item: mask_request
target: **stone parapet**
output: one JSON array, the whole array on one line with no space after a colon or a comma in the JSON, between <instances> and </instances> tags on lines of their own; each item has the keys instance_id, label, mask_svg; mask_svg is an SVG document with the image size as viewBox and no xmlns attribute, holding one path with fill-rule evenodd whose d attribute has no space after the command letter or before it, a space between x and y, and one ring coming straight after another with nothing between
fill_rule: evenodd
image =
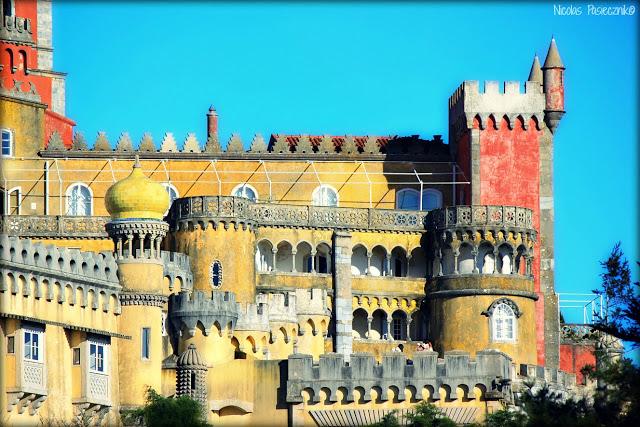
<instances>
[{"instance_id":1,"label":"stone parapet","mask_svg":"<svg viewBox=\"0 0 640 427\"><path fill-rule=\"evenodd\" d=\"M428 211L416 211L381 209L325 207L291 205L272 203L255 203L243 198L227 196L198 196L178 199L173 203L168 216L168 220L173 230L199 226L205 228L210 224L214 227L221 225L228 227L232 224L236 227L267 226L318 228L379 230L397 232L405 231L410 232L424 231Z\"/></svg>"},{"instance_id":2,"label":"stone parapet","mask_svg":"<svg viewBox=\"0 0 640 427\"><path fill-rule=\"evenodd\" d=\"M436 400L446 397L439 394L441 386L448 390L446 398L457 399L457 388L462 387L466 398L473 397L473 390L476 385L481 385L485 390L483 398L488 399L508 399L510 395L509 382L511 375L511 358L498 350L485 350L477 352L476 360L471 360L468 353L458 351L446 352L443 359L439 359L436 352L415 352L410 362L403 353L384 354L382 363L377 363L373 354L367 353L352 353L349 363L345 363L344 356L340 354L322 354L318 364L314 365L312 355L290 355L288 360L287 401L291 403L303 403L302 390L309 389L313 391L312 401L318 402L321 388L330 390L329 401L337 402L337 391L341 386L347 390L346 401L354 401L353 391L358 387L364 389L364 401L371 400L370 391L375 387L380 389L380 397L382 401L388 400L387 392L390 387L398 388L398 400L405 400L404 388L411 386L416 390L416 399L423 399L422 392L426 386L430 391L430 398Z\"/></svg>"},{"instance_id":3,"label":"stone parapet","mask_svg":"<svg viewBox=\"0 0 640 427\"><path fill-rule=\"evenodd\" d=\"M228 292L213 291L208 295L201 291L188 292L184 291L178 294L174 294L169 297L169 320L173 330L180 334L185 331L193 337L198 323L201 323L204 328L204 334L208 336L215 323L221 333L228 326L230 331L234 330L239 314L239 307L235 299L235 294Z\"/></svg>"},{"instance_id":4,"label":"stone parapet","mask_svg":"<svg viewBox=\"0 0 640 427\"><path fill-rule=\"evenodd\" d=\"M79 216L59 216L33 215L25 216L7 215L5 216L0 216L0 233L5 233L12 236L29 237L44 237L69 239L88 238L94 239L97 238L108 238L105 227L110 218L106 216L91 216L87 217Z\"/></svg>"},{"instance_id":5,"label":"stone parapet","mask_svg":"<svg viewBox=\"0 0 640 427\"><path fill-rule=\"evenodd\" d=\"M193 275L190 264L189 256L182 253L161 251L160 256L163 266L163 277L168 277L170 283L169 290L173 291L173 285L176 278L180 278L182 285L182 290L191 290L193 287Z\"/></svg>"},{"instance_id":6,"label":"stone parapet","mask_svg":"<svg viewBox=\"0 0 640 427\"><path fill-rule=\"evenodd\" d=\"M0 21L0 40L25 44L34 45L31 22L31 19L12 15L4 15Z\"/></svg>"}]
</instances>

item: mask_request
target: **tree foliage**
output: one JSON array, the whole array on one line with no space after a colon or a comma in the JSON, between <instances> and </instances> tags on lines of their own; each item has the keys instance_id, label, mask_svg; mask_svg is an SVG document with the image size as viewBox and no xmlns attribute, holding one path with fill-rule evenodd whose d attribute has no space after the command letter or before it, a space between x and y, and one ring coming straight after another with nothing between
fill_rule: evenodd
<instances>
[{"instance_id":1,"label":"tree foliage","mask_svg":"<svg viewBox=\"0 0 640 427\"><path fill-rule=\"evenodd\" d=\"M602 295L605 299L605 312L603 316L598 316L593 328L630 343L636 349L640 344L640 292L640 282L632 283L629 264L622 251L618 242L614 247L609 258L601 263L605 271L601 274L602 282L602 288L592 291L598 295Z\"/></svg>"},{"instance_id":2,"label":"tree foliage","mask_svg":"<svg viewBox=\"0 0 640 427\"><path fill-rule=\"evenodd\" d=\"M411 412L406 415L406 426L413 427L455 427L456 423L445 415L439 408L432 404L425 402L420 402ZM400 424L395 414L395 410L383 416L384 417L377 423L370 426L374 427L398 427Z\"/></svg>"},{"instance_id":3,"label":"tree foliage","mask_svg":"<svg viewBox=\"0 0 640 427\"><path fill-rule=\"evenodd\" d=\"M188 396L182 396L175 398L167 398L157 393L154 389L149 387L146 393L146 406L131 412L123 421L127 424L132 421L137 424L140 419L144 420L144 425L150 427L171 427L175 426L194 427L203 427L207 426L205 415L199 402Z\"/></svg>"}]
</instances>

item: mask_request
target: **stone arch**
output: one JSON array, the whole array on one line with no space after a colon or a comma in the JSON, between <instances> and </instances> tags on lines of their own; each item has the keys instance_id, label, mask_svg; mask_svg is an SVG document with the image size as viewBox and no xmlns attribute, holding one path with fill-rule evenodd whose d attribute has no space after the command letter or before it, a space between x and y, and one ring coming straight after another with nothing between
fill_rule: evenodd
<instances>
[{"instance_id":1,"label":"stone arch","mask_svg":"<svg viewBox=\"0 0 640 427\"><path fill-rule=\"evenodd\" d=\"M505 242L501 244L498 248L497 271L502 274L512 274L512 267L513 249L510 244Z\"/></svg>"},{"instance_id":2,"label":"stone arch","mask_svg":"<svg viewBox=\"0 0 640 427\"><path fill-rule=\"evenodd\" d=\"M363 244L358 244L353 247L351 259L351 274L355 276L365 275L367 272L367 249Z\"/></svg>"},{"instance_id":3,"label":"stone arch","mask_svg":"<svg viewBox=\"0 0 640 427\"><path fill-rule=\"evenodd\" d=\"M388 334L387 315L385 311L381 309L376 309L372 314L371 329L370 327L369 338L372 339L387 339Z\"/></svg>"},{"instance_id":4,"label":"stone arch","mask_svg":"<svg viewBox=\"0 0 640 427\"><path fill-rule=\"evenodd\" d=\"M458 270L459 274L470 274L474 272L474 263L473 248L470 243L462 243L459 249L458 262Z\"/></svg>"},{"instance_id":5,"label":"stone arch","mask_svg":"<svg viewBox=\"0 0 640 427\"><path fill-rule=\"evenodd\" d=\"M526 262L525 260L528 252L526 246L522 244L517 247L515 263L514 262L515 272L520 275L526 275Z\"/></svg>"},{"instance_id":6,"label":"stone arch","mask_svg":"<svg viewBox=\"0 0 640 427\"><path fill-rule=\"evenodd\" d=\"M410 259L409 257L408 262L407 277L422 278L426 277L427 258L425 252L422 247L418 246L410 252Z\"/></svg>"},{"instance_id":7,"label":"stone arch","mask_svg":"<svg viewBox=\"0 0 640 427\"><path fill-rule=\"evenodd\" d=\"M392 313L391 320L391 335L394 340L407 340L407 316L405 312L401 310L396 310Z\"/></svg>"},{"instance_id":8,"label":"stone arch","mask_svg":"<svg viewBox=\"0 0 640 427\"><path fill-rule=\"evenodd\" d=\"M76 293L71 285L72 284L66 284L65 289L65 294L67 302L71 305L75 305L76 303Z\"/></svg>"},{"instance_id":9,"label":"stone arch","mask_svg":"<svg viewBox=\"0 0 640 427\"><path fill-rule=\"evenodd\" d=\"M370 266L369 271L369 275L374 276L383 276L388 275L387 260L387 256L388 252L386 248L381 245L377 245L372 249L371 254Z\"/></svg>"},{"instance_id":10,"label":"stone arch","mask_svg":"<svg viewBox=\"0 0 640 427\"><path fill-rule=\"evenodd\" d=\"M406 277L407 275L408 262L407 259L407 254L405 249L399 246L392 248L391 255L390 266L391 270L389 274L395 277Z\"/></svg>"},{"instance_id":11,"label":"stone arch","mask_svg":"<svg viewBox=\"0 0 640 427\"><path fill-rule=\"evenodd\" d=\"M494 246L490 243L485 241L480 244L478 248L477 261L477 268L479 273L486 274L492 274L495 272L496 262L495 264Z\"/></svg>"},{"instance_id":12,"label":"stone arch","mask_svg":"<svg viewBox=\"0 0 640 427\"><path fill-rule=\"evenodd\" d=\"M277 246L276 261L276 270L279 272L290 272L294 271L293 247L291 243L283 239Z\"/></svg>"},{"instance_id":13,"label":"stone arch","mask_svg":"<svg viewBox=\"0 0 640 427\"><path fill-rule=\"evenodd\" d=\"M364 339L368 337L368 315L366 311L362 308L358 308L353 312L352 327L352 334L354 338Z\"/></svg>"},{"instance_id":14,"label":"stone arch","mask_svg":"<svg viewBox=\"0 0 640 427\"><path fill-rule=\"evenodd\" d=\"M294 258L295 271L300 272L309 273L316 268L312 268L312 256L313 246L308 242L303 240L298 243L296 248L296 252Z\"/></svg>"},{"instance_id":15,"label":"stone arch","mask_svg":"<svg viewBox=\"0 0 640 427\"><path fill-rule=\"evenodd\" d=\"M354 402L358 404L365 404L367 400L368 396L365 391L364 387L360 386L356 386L353 391L354 398Z\"/></svg>"},{"instance_id":16,"label":"stone arch","mask_svg":"<svg viewBox=\"0 0 640 427\"><path fill-rule=\"evenodd\" d=\"M262 239L257 244L256 257L255 261L256 263L256 270L259 272L270 272L274 270L273 255L273 251L274 247L272 242L267 239Z\"/></svg>"},{"instance_id":17,"label":"stone arch","mask_svg":"<svg viewBox=\"0 0 640 427\"><path fill-rule=\"evenodd\" d=\"M315 403L317 399L316 399L313 388L309 387L302 389L301 391L301 395L304 403L308 405L313 404Z\"/></svg>"},{"instance_id":18,"label":"stone arch","mask_svg":"<svg viewBox=\"0 0 640 427\"><path fill-rule=\"evenodd\" d=\"M332 272L331 263L331 245L328 243L323 241L316 246L315 265L316 272L322 274L328 274Z\"/></svg>"}]
</instances>

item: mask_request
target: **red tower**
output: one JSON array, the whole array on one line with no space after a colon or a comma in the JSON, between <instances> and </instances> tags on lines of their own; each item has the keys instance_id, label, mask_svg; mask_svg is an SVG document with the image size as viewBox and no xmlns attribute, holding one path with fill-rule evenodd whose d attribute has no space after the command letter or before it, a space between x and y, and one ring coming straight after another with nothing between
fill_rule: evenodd
<instances>
[{"instance_id":1,"label":"red tower","mask_svg":"<svg viewBox=\"0 0 640 427\"><path fill-rule=\"evenodd\" d=\"M542 69L536 56L523 92L520 82L505 82L501 92L498 82L487 81L482 92L477 81L465 81L449 99L449 115L451 148L470 185L462 185L458 203L478 205L508 205L525 207L532 209L539 242L535 247L533 263L534 286L538 299L536 303L538 365L558 368L559 356L557 296L554 289L553 220L553 134L564 112L563 66L554 39Z\"/></svg>"},{"instance_id":2,"label":"red tower","mask_svg":"<svg viewBox=\"0 0 640 427\"><path fill-rule=\"evenodd\" d=\"M65 74L53 70L52 25L52 4L50 0L3 0L0 5L2 19L0 23L0 94L6 98L46 105L45 115L43 148L53 132L57 132L66 146L71 146L74 122L65 116Z\"/></svg>"}]
</instances>

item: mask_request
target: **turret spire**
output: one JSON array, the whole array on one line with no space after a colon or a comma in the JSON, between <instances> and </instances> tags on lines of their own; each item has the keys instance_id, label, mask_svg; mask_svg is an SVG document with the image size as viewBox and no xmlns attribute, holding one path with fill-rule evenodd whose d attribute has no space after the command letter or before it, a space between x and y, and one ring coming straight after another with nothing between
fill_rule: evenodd
<instances>
[{"instance_id":1,"label":"turret spire","mask_svg":"<svg viewBox=\"0 0 640 427\"><path fill-rule=\"evenodd\" d=\"M533 61L528 79L528 81L535 81L541 84L543 83L543 75L538 56L535 54Z\"/></svg>"},{"instance_id":2,"label":"turret spire","mask_svg":"<svg viewBox=\"0 0 640 427\"><path fill-rule=\"evenodd\" d=\"M563 64L554 38L552 37L548 52L546 57L545 62L542 68L560 68L564 69L565 68Z\"/></svg>"}]
</instances>

